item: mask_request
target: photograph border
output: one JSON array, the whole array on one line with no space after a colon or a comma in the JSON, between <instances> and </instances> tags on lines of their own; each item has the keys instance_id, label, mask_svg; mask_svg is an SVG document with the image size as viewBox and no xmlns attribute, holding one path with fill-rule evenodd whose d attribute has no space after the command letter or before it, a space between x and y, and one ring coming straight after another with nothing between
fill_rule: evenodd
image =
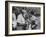
<instances>
[{"instance_id":1,"label":"photograph border","mask_svg":"<svg viewBox=\"0 0 46 37\"><path fill-rule=\"evenodd\" d=\"M37 2L30 2L18 1L5 1L5 36L13 36L24 35L34 35L41 34L45 34L45 3ZM24 3L35 4L42 4L43 6L43 32L41 33L32 33L20 34L13 34L9 35L8 32L8 2L9 2L13 3L11 2L16 3L14 2L19 3Z\"/></svg>"}]
</instances>

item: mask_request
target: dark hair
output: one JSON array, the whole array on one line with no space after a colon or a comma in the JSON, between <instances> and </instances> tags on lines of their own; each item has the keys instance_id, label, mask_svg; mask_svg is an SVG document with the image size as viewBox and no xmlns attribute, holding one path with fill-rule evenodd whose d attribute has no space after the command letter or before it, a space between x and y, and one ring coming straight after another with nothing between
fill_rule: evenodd
<instances>
[{"instance_id":1,"label":"dark hair","mask_svg":"<svg viewBox=\"0 0 46 37\"><path fill-rule=\"evenodd\" d=\"M35 14L35 16L40 16L40 14Z\"/></svg>"},{"instance_id":2,"label":"dark hair","mask_svg":"<svg viewBox=\"0 0 46 37\"><path fill-rule=\"evenodd\" d=\"M33 20L31 24L34 25L35 24L35 20Z\"/></svg>"},{"instance_id":3,"label":"dark hair","mask_svg":"<svg viewBox=\"0 0 46 37\"><path fill-rule=\"evenodd\" d=\"M30 12L33 16L34 15L34 11L33 10Z\"/></svg>"},{"instance_id":4,"label":"dark hair","mask_svg":"<svg viewBox=\"0 0 46 37\"><path fill-rule=\"evenodd\" d=\"M22 14L24 14L21 9L20 12Z\"/></svg>"}]
</instances>

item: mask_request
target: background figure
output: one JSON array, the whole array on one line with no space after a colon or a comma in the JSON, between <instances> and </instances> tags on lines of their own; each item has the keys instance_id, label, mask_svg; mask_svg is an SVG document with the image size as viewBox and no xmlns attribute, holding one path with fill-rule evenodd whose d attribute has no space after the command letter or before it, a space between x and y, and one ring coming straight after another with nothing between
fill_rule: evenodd
<instances>
[{"instance_id":1,"label":"background figure","mask_svg":"<svg viewBox=\"0 0 46 37\"><path fill-rule=\"evenodd\" d=\"M37 26L36 22L35 24L36 20L35 22L36 16L34 15L34 11L32 9L31 13L32 17L31 18L31 29L38 29L36 28Z\"/></svg>"},{"instance_id":2,"label":"background figure","mask_svg":"<svg viewBox=\"0 0 46 37\"><path fill-rule=\"evenodd\" d=\"M12 20L13 30L16 29L17 25L15 13L12 13Z\"/></svg>"},{"instance_id":3,"label":"background figure","mask_svg":"<svg viewBox=\"0 0 46 37\"><path fill-rule=\"evenodd\" d=\"M40 17L41 16L37 15L35 20L36 22L34 23L38 26L35 28L40 29Z\"/></svg>"}]
</instances>

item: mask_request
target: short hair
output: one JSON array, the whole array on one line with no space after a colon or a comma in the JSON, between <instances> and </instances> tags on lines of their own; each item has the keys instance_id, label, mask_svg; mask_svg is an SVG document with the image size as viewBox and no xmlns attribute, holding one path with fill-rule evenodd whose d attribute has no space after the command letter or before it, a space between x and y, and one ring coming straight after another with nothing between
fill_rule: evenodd
<instances>
[{"instance_id":1,"label":"short hair","mask_svg":"<svg viewBox=\"0 0 46 37\"><path fill-rule=\"evenodd\" d=\"M30 12L33 16L34 15L34 11L33 10Z\"/></svg>"}]
</instances>

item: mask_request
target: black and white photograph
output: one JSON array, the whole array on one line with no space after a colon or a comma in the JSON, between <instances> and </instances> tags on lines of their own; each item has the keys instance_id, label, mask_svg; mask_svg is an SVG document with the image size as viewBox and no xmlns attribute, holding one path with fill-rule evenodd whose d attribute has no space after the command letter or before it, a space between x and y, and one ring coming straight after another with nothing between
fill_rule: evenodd
<instances>
[{"instance_id":1,"label":"black and white photograph","mask_svg":"<svg viewBox=\"0 0 46 37\"><path fill-rule=\"evenodd\" d=\"M40 29L40 25L41 27L40 22L40 9L41 11L40 7L19 7L13 6L12 9L12 30L32 30L36 29L34 30Z\"/></svg>"},{"instance_id":2,"label":"black and white photograph","mask_svg":"<svg viewBox=\"0 0 46 37\"><path fill-rule=\"evenodd\" d=\"M44 3L40 3L39 1L39 3L35 2L21 2L17 1L19 2L15 1L11 2L12 1L6 1L5 4L5 19L6 17L5 25L5 29L6 33L4 34L9 35L26 35L30 34L28 35L39 34L44 34L45 30L45 15L44 17L45 11L45 4Z\"/></svg>"}]
</instances>

